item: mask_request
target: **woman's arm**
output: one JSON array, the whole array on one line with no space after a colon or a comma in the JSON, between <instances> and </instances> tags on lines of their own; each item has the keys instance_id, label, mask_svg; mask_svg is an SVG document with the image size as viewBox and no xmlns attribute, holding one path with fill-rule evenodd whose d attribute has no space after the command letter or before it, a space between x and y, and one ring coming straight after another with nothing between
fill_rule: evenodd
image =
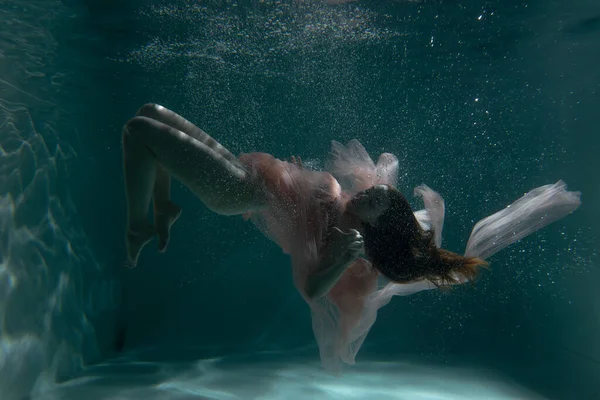
<instances>
[{"instance_id":1,"label":"woman's arm","mask_svg":"<svg viewBox=\"0 0 600 400\"><path fill-rule=\"evenodd\" d=\"M351 229L347 232L343 232L338 228L334 226L329 243L320 259L319 263L315 271L308 275L305 286L305 294L310 299L316 299L326 295L337 282L349 266L353 264L360 254L364 244L362 236L357 230Z\"/></svg>"}]
</instances>

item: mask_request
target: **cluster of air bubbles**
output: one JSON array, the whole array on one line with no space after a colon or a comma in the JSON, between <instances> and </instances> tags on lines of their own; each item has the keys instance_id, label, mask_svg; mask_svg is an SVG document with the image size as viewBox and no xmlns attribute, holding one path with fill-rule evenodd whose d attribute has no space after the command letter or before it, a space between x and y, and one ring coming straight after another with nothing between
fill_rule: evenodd
<instances>
[{"instance_id":1,"label":"cluster of air bubbles","mask_svg":"<svg viewBox=\"0 0 600 400\"><path fill-rule=\"evenodd\" d=\"M336 7L320 2L297 2L263 1L252 7L237 7L235 2L225 8L214 6L210 3L179 5L152 5L139 11L141 16L148 21L148 26L157 27L146 44L130 52L122 61L138 63L150 70L166 68L173 62L201 65L247 75L280 75L288 72L280 63L285 62L286 57L312 56L324 53L332 54L334 50L359 43L375 43L407 35L390 24L376 22L393 18L388 15L376 14L353 5Z\"/></svg>"}]
</instances>

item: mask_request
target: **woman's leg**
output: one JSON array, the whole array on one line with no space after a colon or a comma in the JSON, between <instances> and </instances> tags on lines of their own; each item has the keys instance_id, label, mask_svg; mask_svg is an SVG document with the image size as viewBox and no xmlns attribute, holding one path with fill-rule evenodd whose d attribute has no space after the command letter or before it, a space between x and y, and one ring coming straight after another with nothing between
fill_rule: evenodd
<instances>
[{"instance_id":1,"label":"woman's leg","mask_svg":"<svg viewBox=\"0 0 600 400\"><path fill-rule=\"evenodd\" d=\"M170 201L170 173L163 167L157 163L153 197L154 215L154 221L159 241L159 251L164 251L168 244L170 231L170 227L178 218L181 212L181 208ZM137 111L136 116L142 116L150 118L183 132L208 146L221 156L232 163L237 164L237 158L223 146L199 128L176 113L162 106L155 104L146 104Z\"/></svg>"},{"instance_id":2,"label":"woman's leg","mask_svg":"<svg viewBox=\"0 0 600 400\"><path fill-rule=\"evenodd\" d=\"M210 209L220 214L227 215L241 214L260 206L246 171L232 154L208 135L192 124L176 114L160 106L154 105L146 105L138 111L138 116L127 122L123 129L123 158L126 188L128 217L126 237L129 267L135 266L141 249L159 231L159 248L164 250L167 244L170 225L179 217L180 209L170 201L170 175L174 176L189 188ZM148 220L148 211L151 198L154 198L155 218L155 227Z\"/></svg>"}]
</instances>

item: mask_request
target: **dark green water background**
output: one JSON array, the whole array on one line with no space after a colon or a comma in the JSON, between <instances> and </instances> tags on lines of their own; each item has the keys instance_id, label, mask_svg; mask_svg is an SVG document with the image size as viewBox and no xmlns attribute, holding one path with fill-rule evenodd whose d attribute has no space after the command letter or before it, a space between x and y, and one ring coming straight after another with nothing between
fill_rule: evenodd
<instances>
[{"instance_id":1,"label":"dark green water background","mask_svg":"<svg viewBox=\"0 0 600 400\"><path fill-rule=\"evenodd\" d=\"M77 151L68 174L72 199L99 264L122 283L118 313L95 318L103 354L113 351L114 331L120 332L126 350L158 343L164 346L204 345L206 356L242 351L291 349L314 344L308 308L293 287L288 258L242 218L214 216L177 182L172 197L184 208L166 254L157 254L154 242L143 253L137 270L123 271L125 210L119 129L144 102L156 102L176 111L208 132L234 152L265 151L283 159L295 154L319 164L327 154L330 140L359 139L374 158L386 150L400 157L400 189L410 197L413 187L425 182L444 196L448 208L443 239L447 249L463 251L473 223L510 203L531 188L564 179L572 190L582 191L583 205L576 213L494 256L476 287L462 287L447 293L429 292L395 300L382 310L357 359L398 359L408 357L450 364L458 362L496 368L554 399L600 399L600 294L600 272L596 255L600 230L600 126L600 5L594 1L364 1L337 6L305 1L193 2L65 0L73 15L51 29L57 39L56 68L72 71L56 96L67 128L62 138Z\"/></svg>"}]
</instances>

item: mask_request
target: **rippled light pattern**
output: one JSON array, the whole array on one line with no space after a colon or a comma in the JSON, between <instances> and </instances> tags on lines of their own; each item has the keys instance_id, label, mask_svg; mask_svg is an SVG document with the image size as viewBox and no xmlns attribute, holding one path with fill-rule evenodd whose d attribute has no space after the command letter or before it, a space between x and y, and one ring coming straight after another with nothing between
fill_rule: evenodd
<instances>
[{"instance_id":1,"label":"rippled light pattern","mask_svg":"<svg viewBox=\"0 0 600 400\"><path fill-rule=\"evenodd\" d=\"M68 143L67 132L62 132L60 107L56 104L61 72L52 72L57 44L51 31L67 14L60 1L30 1L25 4L18 1L2 1L0 7L0 130L0 398L4 400L23 399L36 385L44 386L46 382L65 378L79 369L86 360L97 356L94 329L89 319L103 308L111 307L114 288L103 276L102 270L87 245L87 240L78 220L77 211L69 196L68 167L77 156Z\"/></svg>"},{"instance_id":2,"label":"rippled light pattern","mask_svg":"<svg viewBox=\"0 0 600 400\"><path fill-rule=\"evenodd\" d=\"M325 372L318 362L290 362L290 353L285 353L251 354L228 358L217 358L192 362L166 363L148 362L134 354L94 367L77 379L57 387L34 400L64 400L117 398L121 400L150 399L191 400L280 400L339 400L343 399L368 400L376 399L381 400L542 400L543 398L527 390L509 379L486 370L471 368L447 367L407 362L364 362L342 376L334 376Z\"/></svg>"}]
</instances>

